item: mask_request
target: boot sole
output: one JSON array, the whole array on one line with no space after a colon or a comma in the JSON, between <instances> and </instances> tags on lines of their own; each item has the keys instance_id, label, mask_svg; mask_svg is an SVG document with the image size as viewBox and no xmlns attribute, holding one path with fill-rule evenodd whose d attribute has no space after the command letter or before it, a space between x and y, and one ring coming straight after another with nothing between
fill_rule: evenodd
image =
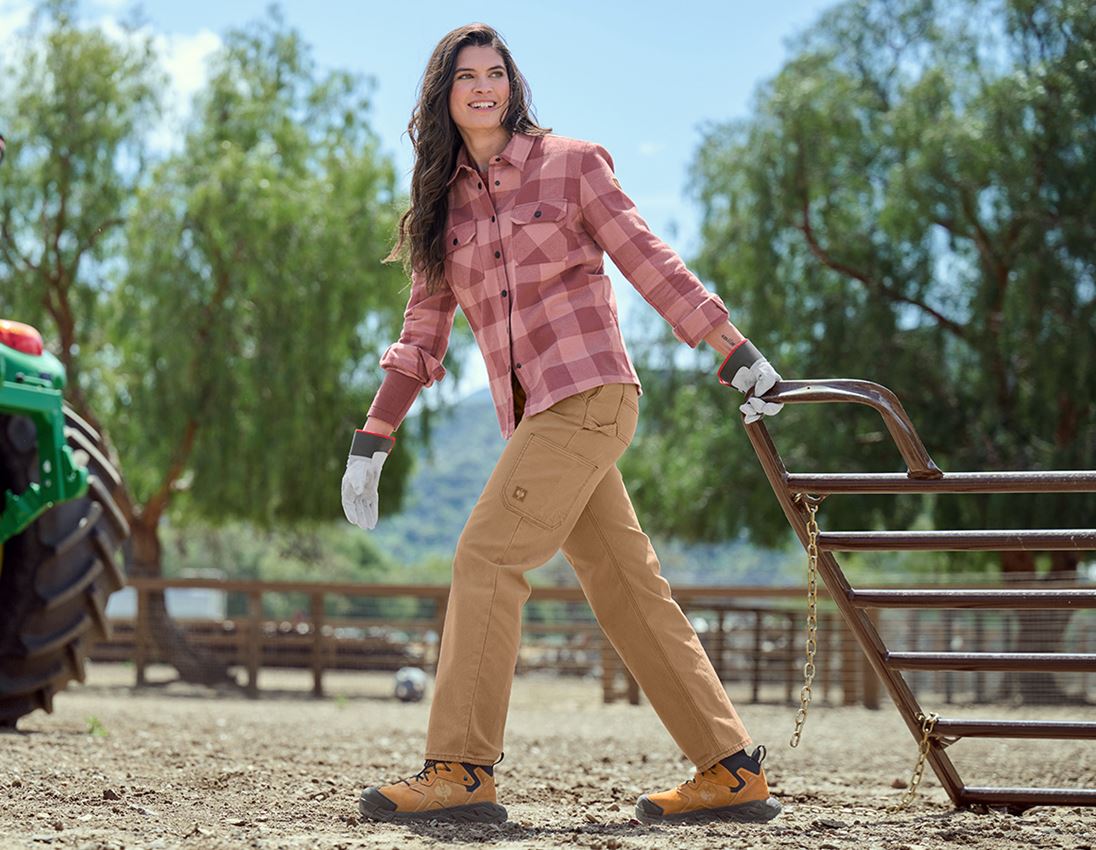
<instances>
[{"instance_id":1,"label":"boot sole","mask_svg":"<svg viewBox=\"0 0 1096 850\"><path fill-rule=\"evenodd\" d=\"M643 795L636 804L635 815L638 820L647 824L662 823L701 823L715 821L750 822L766 822L776 817L782 810L781 804L773 796L767 799L723 807L668 814L664 814Z\"/></svg>"},{"instance_id":2,"label":"boot sole","mask_svg":"<svg viewBox=\"0 0 1096 850\"><path fill-rule=\"evenodd\" d=\"M394 809L394 804L378 792L368 787L361 795L359 802L359 810L363 818L370 820L391 821L428 821L433 820L464 823L500 823L507 820L507 810L502 806L495 803L485 802L414 812L399 812Z\"/></svg>"}]
</instances>

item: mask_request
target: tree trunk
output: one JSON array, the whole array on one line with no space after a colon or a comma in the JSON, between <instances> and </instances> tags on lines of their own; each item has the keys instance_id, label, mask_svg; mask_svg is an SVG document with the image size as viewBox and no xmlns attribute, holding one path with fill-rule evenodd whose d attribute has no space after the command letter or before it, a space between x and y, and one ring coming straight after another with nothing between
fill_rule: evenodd
<instances>
[{"instance_id":1,"label":"tree trunk","mask_svg":"<svg viewBox=\"0 0 1096 850\"><path fill-rule=\"evenodd\" d=\"M1074 612L1060 609L1034 610L1018 609L1015 615L1018 628L1010 651L1030 653L1052 653L1061 651L1064 633ZM1049 552L1053 568L1043 577L1036 576L1035 562L1036 552L1001 552L1002 576L1005 584L1038 581L1057 582L1077 580L1078 553L1066 551ZM1062 689L1054 673L1045 671L1024 671L1006 674L1003 696L1017 696L1025 705L1054 705L1072 701Z\"/></svg>"},{"instance_id":2,"label":"tree trunk","mask_svg":"<svg viewBox=\"0 0 1096 850\"><path fill-rule=\"evenodd\" d=\"M237 685L235 678L229 674L227 666L211 654L190 644L185 635L168 613L163 592L157 591L148 593L148 620L150 636L160 652L162 658L175 667L181 681L209 686L228 684ZM130 575L137 577L160 577L162 573L161 559L162 549L155 524L139 516L131 519L131 557L128 564Z\"/></svg>"}]
</instances>

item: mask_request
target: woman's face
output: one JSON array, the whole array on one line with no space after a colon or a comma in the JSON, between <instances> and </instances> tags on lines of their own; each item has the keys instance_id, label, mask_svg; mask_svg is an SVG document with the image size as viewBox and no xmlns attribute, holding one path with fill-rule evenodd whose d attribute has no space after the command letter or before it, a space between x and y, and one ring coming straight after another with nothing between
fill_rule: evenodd
<instances>
[{"instance_id":1,"label":"woman's face","mask_svg":"<svg viewBox=\"0 0 1096 850\"><path fill-rule=\"evenodd\" d=\"M463 132L480 132L497 128L506 114L510 89L510 83L502 57L494 48L487 46L466 46L458 52L456 70L449 97L450 116Z\"/></svg>"}]
</instances>

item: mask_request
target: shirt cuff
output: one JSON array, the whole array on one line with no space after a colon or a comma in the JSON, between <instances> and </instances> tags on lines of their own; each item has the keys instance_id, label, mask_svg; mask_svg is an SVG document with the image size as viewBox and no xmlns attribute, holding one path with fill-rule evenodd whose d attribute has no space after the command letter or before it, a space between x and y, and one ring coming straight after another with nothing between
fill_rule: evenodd
<instances>
[{"instance_id":1,"label":"shirt cuff","mask_svg":"<svg viewBox=\"0 0 1096 850\"><path fill-rule=\"evenodd\" d=\"M385 370L385 376L367 414L368 417L375 417L393 426L393 431L399 426L422 389L424 385L414 378L403 373L392 370Z\"/></svg>"},{"instance_id":2,"label":"shirt cuff","mask_svg":"<svg viewBox=\"0 0 1096 850\"><path fill-rule=\"evenodd\" d=\"M720 298L716 295L709 293L709 296L687 314L673 326L673 333L677 339L694 348L713 330L729 319L729 312Z\"/></svg>"}]
</instances>

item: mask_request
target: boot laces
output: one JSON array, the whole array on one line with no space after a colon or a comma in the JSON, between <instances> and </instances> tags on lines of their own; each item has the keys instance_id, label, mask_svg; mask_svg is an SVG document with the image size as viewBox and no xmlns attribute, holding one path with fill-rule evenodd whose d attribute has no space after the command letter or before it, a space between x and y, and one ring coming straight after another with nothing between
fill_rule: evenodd
<instances>
[{"instance_id":1,"label":"boot laces","mask_svg":"<svg viewBox=\"0 0 1096 850\"><path fill-rule=\"evenodd\" d=\"M428 778L431 772L436 773L441 770L448 772L453 772L448 763L435 760L426 760L423 769L411 777L398 780L410 786L413 781L422 781Z\"/></svg>"},{"instance_id":2,"label":"boot laces","mask_svg":"<svg viewBox=\"0 0 1096 850\"><path fill-rule=\"evenodd\" d=\"M718 761L716 764L701 772L694 773L693 777L684 783L687 786L696 786L699 782L700 779L708 776L714 775L715 768L718 766Z\"/></svg>"}]
</instances>

